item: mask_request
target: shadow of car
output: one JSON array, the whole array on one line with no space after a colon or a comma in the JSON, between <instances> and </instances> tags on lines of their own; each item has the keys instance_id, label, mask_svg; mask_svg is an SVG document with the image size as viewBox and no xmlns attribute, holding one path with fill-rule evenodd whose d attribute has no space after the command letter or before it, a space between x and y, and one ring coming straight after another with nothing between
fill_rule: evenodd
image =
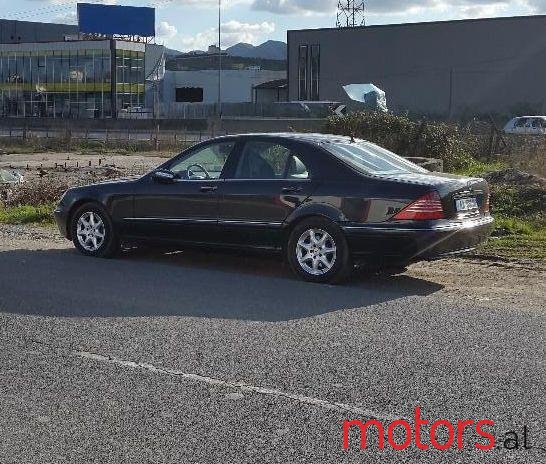
<instances>
[{"instance_id":1,"label":"shadow of car","mask_svg":"<svg viewBox=\"0 0 546 464\"><path fill-rule=\"evenodd\" d=\"M30 251L26 249L0 252L0 295L4 295L0 309L6 312L47 316L74 317L138 317L171 316L198 317L263 321L284 321L311 317L330 312L360 308L413 295L428 295L441 289L442 285L402 275L390 278L355 279L345 287L320 285L290 279L290 272L275 260L254 256L247 257L218 255L194 251L159 254L138 250L125 253L119 260L89 260L75 252L64 250Z\"/></svg>"}]
</instances>

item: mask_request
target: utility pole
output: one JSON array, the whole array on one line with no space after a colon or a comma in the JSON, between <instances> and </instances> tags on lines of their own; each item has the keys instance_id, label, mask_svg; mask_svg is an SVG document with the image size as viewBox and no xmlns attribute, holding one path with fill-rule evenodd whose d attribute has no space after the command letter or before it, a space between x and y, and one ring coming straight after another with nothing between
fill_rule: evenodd
<instances>
[{"instance_id":1,"label":"utility pole","mask_svg":"<svg viewBox=\"0 0 546 464\"><path fill-rule=\"evenodd\" d=\"M218 118L221 119L222 113L222 63L221 40L221 0L218 0L218 102L217 106Z\"/></svg>"}]
</instances>

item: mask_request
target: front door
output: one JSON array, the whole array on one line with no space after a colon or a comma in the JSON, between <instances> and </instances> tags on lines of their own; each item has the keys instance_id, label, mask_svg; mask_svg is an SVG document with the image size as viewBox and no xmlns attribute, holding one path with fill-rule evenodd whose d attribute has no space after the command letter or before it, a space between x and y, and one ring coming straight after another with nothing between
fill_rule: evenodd
<instances>
[{"instance_id":1,"label":"front door","mask_svg":"<svg viewBox=\"0 0 546 464\"><path fill-rule=\"evenodd\" d=\"M134 217L129 220L131 223L128 228L134 235L148 239L156 239L185 242L206 243L217 241L218 205L219 186L222 182L221 175L229 156L236 146L236 140L213 142L199 147L175 159L169 164L162 167L175 174L175 181L167 183L156 180L152 174L142 181L148 183L134 197Z\"/></svg>"},{"instance_id":2,"label":"front door","mask_svg":"<svg viewBox=\"0 0 546 464\"><path fill-rule=\"evenodd\" d=\"M280 246L284 221L312 192L312 180L302 152L287 141L256 137L248 139L241 148L237 162L220 187L219 227L225 242L237 245L246 245L269 248L276 248Z\"/></svg>"}]
</instances>

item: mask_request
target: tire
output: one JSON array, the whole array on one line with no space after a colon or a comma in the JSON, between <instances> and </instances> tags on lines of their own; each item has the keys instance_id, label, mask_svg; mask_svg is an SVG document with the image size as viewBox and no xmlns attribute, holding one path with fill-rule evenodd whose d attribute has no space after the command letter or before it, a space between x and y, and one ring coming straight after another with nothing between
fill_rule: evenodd
<instances>
[{"instance_id":1,"label":"tire","mask_svg":"<svg viewBox=\"0 0 546 464\"><path fill-rule=\"evenodd\" d=\"M335 223L325 218L313 217L304 220L297 225L290 234L286 248L286 254L287 260L293 272L303 280L316 283L340 283L348 278L354 268L346 239L341 229Z\"/></svg>"},{"instance_id":2,"label":"tire","mask_svg":"<svg viewBox=\"0 0 546 464\"><path fill-rule=\"evenodd\" d=\"M107 212L98 203L88 203L79 207L72 216L70 227L71 238L75 246L82 255L103 258L109 258L114 256L120 251L120 243L116 233L111 219Z\"/></svg>"}]
</instances>

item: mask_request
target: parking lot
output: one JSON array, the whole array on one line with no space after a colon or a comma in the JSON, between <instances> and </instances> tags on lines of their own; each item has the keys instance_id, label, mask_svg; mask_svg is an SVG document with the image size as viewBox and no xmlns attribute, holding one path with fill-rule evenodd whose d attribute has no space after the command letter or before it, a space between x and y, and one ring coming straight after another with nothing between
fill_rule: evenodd
<instances>
[{"instance_id":1,"label":"parking lot","mask_svg":"<svg viewBox=\"0 0 546 464\"><path fill-rule=\"evenodd\" d=\"M116 260L97 260L80 256L51 228L0 225L0 319L1 323L0 454L2 463L98 462L217 463L411 463L539 463L545 459L545 299L544 266L538 262L459 259L413 265L403 276L387 277L358 274L345 286L320 286L294 280L286 267L271 258L190 251L172 253L132 250ZM463 450L434 451L378 449L375 441L363 452L355 434L348 452L342 449L343 420L350 419L391 421L397 418L411 418L417 405L429 420L493 419L497 447L490 451L476 451L472 435ZM518 450L505 450L501 443L507 431L516 431L521 438ZM523 447L523 427L527 430L531 450Z\"/></svg>"}]
</instances>

